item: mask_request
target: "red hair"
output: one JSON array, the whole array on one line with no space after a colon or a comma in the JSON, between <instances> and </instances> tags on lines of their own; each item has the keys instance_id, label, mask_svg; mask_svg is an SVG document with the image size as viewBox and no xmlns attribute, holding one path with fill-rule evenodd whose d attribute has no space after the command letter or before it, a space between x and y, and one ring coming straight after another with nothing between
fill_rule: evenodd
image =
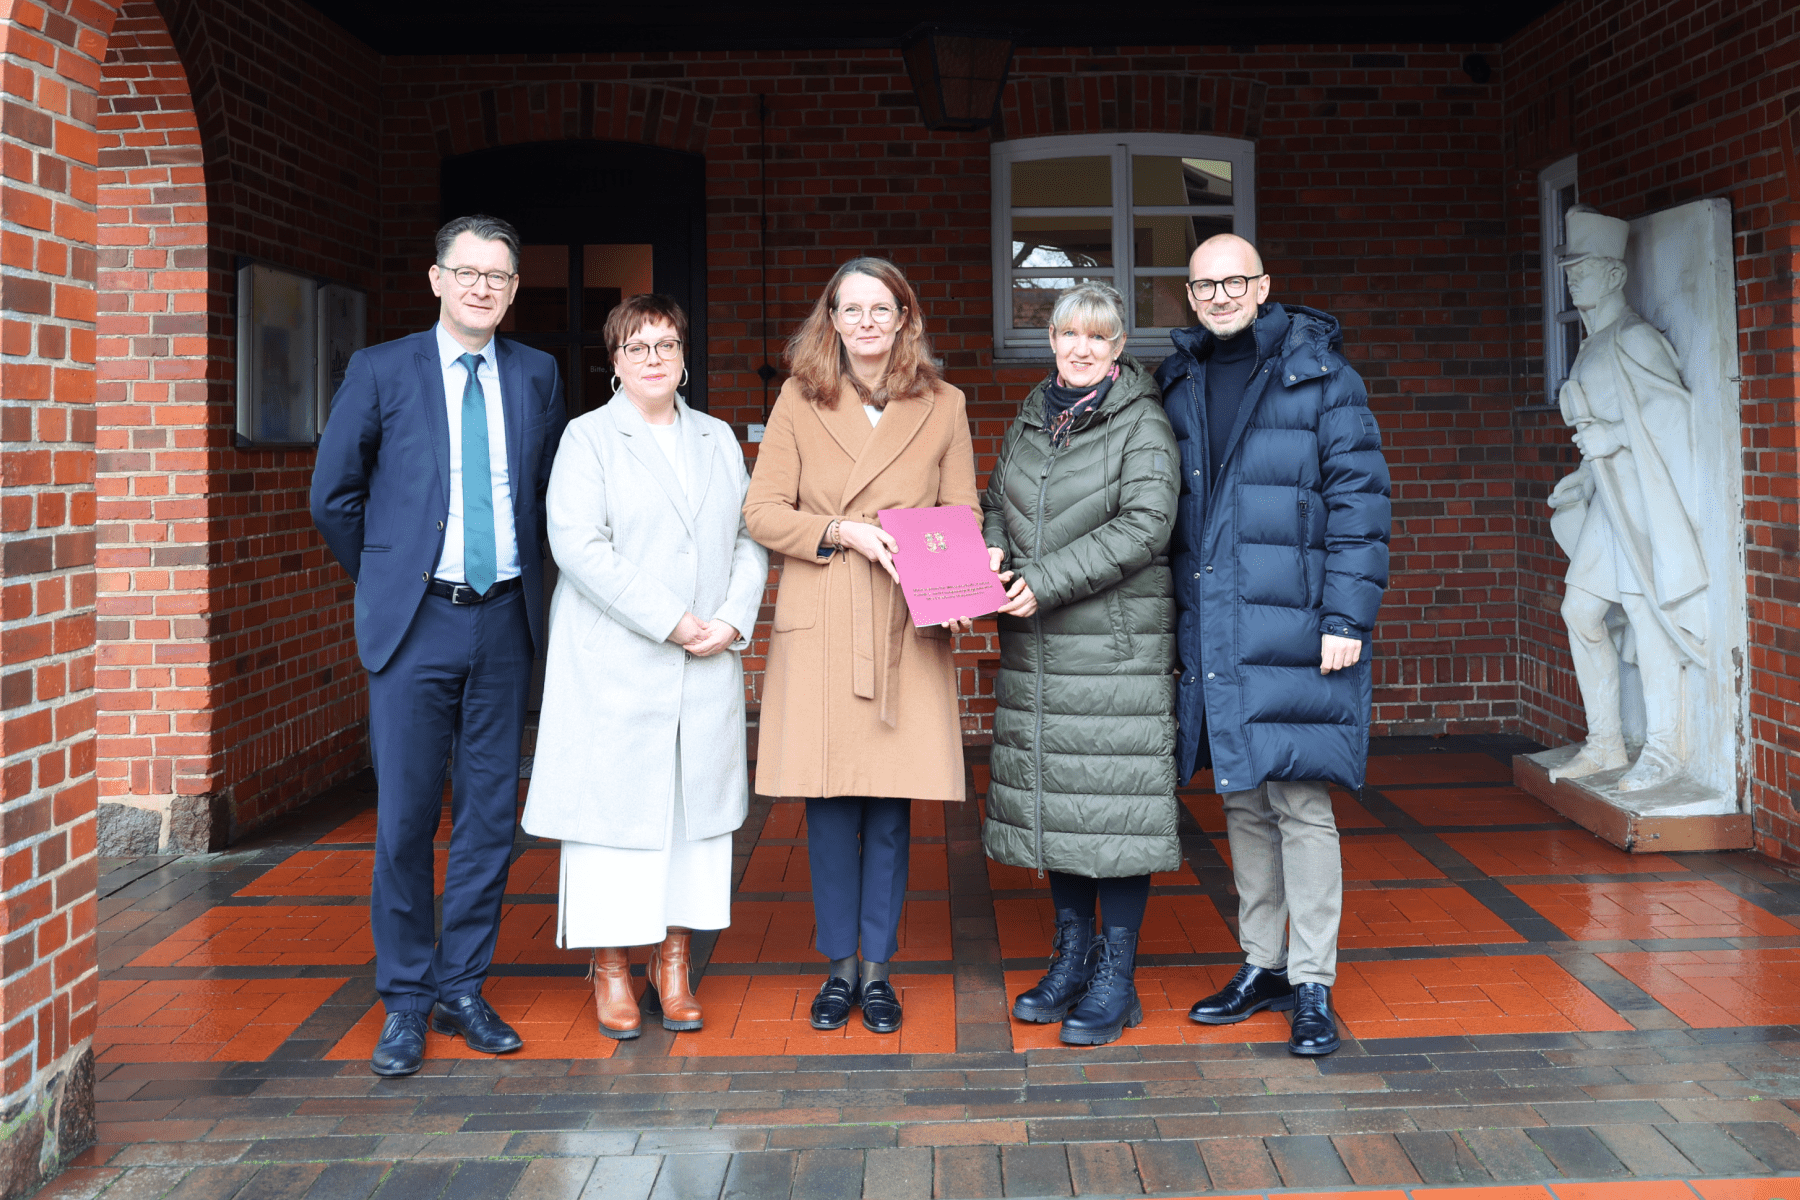
<instances>
[{"instance_id":1,"label":"red hair","mask_svg":"<svg viewBox=\"0 0 1800 1200\"><path fill-rule=\"evenodd\" d=\"M860 256L843 264L833 275L816 304L787 345L784 360L807 401L826 408L835 408L844 383L848 381L865 403L881 407L893 400L916 398L930 394L942 377L932 359L916 294L899 268L889 260ZM872 392L852 372L834 315L842 282L852 274L866 275L887 287L900 308L899 323L883 379Z\"/></svg>"}]
</instances>

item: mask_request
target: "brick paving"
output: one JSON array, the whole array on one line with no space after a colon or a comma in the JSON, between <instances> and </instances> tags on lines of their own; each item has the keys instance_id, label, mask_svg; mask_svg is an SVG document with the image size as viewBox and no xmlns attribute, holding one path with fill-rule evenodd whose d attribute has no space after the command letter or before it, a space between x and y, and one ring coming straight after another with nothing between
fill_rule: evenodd
<instances>
[{"instance_id":1,"label":"brick paving","mask_svg":"<svg viewBox=\"0 0 1800 1200\"><path fill-rule=\"evenodd\" d=\"M695 939L707 1028L616 1044L595 1032L582 957L553 947L555 847L520 835L488 997L526 1037L525 1051L497 1060L433 1035L426 1070L409 1079L379 1080L365 1066L379 1024L365 906L374 797L365 778L223 855L105 861L100 889L101 1013L96 1042L100 1143L41 1194L54 1197L309 1198L855 1198L1260 1195L1273 1189L1376 1190L1442 1200L1792 1200L1799 1195L1800 1072L1800 884L1751 854L1621 854L1511 787L1506 738L1380 741L1362 795L1338 794L1348 888L1338 1005L1346 1046L1322 1061L1289 1057L1278 1013L1222 1029L1188 1023L1184 1009L1236 966L1235 905L1217 796L1185 793L1183 870L1157 875L1139 963L1147 1021L1108 1048L1061 1048L1054 1028L1011 1023L1007 1000L1041 971L1050 908L1041 879L986 862L979 845L979 805L920 805L897 979L909 1014L899 1038L809 1029L805 1008L821 974L812 939L802 805L758 797L736 845L737 901L732 929ZM988 782L983 755L969 753L976 800Z\"/></svg>"}]
</instances>

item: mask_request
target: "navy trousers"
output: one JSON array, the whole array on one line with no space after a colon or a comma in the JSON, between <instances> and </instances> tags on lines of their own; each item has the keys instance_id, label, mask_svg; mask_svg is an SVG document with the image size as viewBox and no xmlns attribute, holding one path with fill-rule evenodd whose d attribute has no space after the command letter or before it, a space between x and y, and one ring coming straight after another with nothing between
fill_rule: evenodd
<instances>
[{"instance_id":1,"label":"navy trousers","mask_svg":"<svg viewBox=\"0 0 1800 1200\"><path fill-rule=\"evenodd\" d=\"M521 739L533 654L522 589L480 604L460 606L428 593L396 652L381 671L369 674L371 744L378 789L377 831L371 906L377 989L388 1011L427 1011L433 1003L479 993L491 961L515 833ZM439 939L434 918L433 840L440 823L445 764L452 753L452 830Z\"/></svg>"},{"instance_id":2,"label":"navy trousers","mask_svg":"<svg viewBox=\"0 0 1800 1200\"><path fill-rule=\"evenodd\" d=\"M881 797L827 797L806 800L809 855L818 950L831 960L846 958L859 953L867 961L890 962L898 948L898 930L908 880L911 800Z\"/></svg>"}]
</instances>

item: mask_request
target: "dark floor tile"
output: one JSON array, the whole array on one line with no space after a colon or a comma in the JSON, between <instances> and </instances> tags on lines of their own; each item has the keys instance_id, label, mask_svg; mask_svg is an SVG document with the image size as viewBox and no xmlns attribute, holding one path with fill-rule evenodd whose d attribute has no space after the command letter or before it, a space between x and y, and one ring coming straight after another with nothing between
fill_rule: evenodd
<instances>
[{"instance_id":1,"label":"dark floor tile","mask_svg":"<svg viewBox=\"0 0 1800 1200\"><path fill-rule=\"evenodd\" d=\"M1317 1065L1321 1074L1328 1075L1350 1074L1370 1074L1394 1072L1430 1072L1436 1069L1430 1059L1421 1054L1404 1055L1371 1055L1359 1056L1335 1055L1317 1060Z\"/></svg>"},{"instance_id":2,"label":"dark floor tile","mask_svg":"<svg viewBox=\"0 0 1800 1200\"><path fill-rule=\"evenodd\" d=\"M1771 1169L1780 1172L1800 1171L1800 1141L1787 1126L1771 1122L1728 1122L1719 1126Z\"/></svg>"},{"instance_id":3,"label":"dark floor tile","mask_svg":"<svg viewBox=\"0 0 1800 1200\"><path fill-rule=\"evenodd\" d=\"M378 1136L323 1136L258 1140L251 1143L242 1157L246 1161L337 1161L369 1157L375 1152L381 1140Z\"/></svg>"},{"instance_id":4,"label":"dark floor tile","mask_svg":"<svg viewBox=\"0 0 1800 1200\"><path fill-rule=\"evenodd\" d=\"M844 1148L886 1148L895 1146L898 1126L891 1124L841 1125L810 1125L771 1127L769 1134L769 1146L773 1149L807 1149L833 1147Z\"/></svg>"},{"instance_id":5,"label":"dark floor tile","mask_svg":"<svg viewBox=\"0 0 1800 1200\"><path fill-rule=\"evenodd\" d=\"M1547 1157L1519 1128L1462 1129L1458 1134L1496 1182L1536 1181L1554 1177L1558 1174Z\"/></svg>"},{"instance_id":6,"label":"dark floor tile","mask_svg":"<svg viewBox=\"0 0 1800 1200\"><path fill-rule=\"evenodd\" d=\"M796 1155L794 1151L765 1151L734 1154L725 1177L720 1200L786 1200L790 1196L822 1200L858 1196L861 1183L861 1151L815 1150ZM816 1161L811 1170L796 1171L796 1157L803 1163L809 1155L839 1155L853 1160L854 1174L819 1169L822 1164ZM819 1190L822 1182L837 1190ZM806 1176L810 1182L803 1190L801 1177Z\"/></svg>"},{"instance_id":7,"label":"dark floor tile","mask_svg":"<svg viewBox=\"0 0 1800 1200\"><path fill-rule=\"evenodd\" d=\"M1242 1137L1209 1139L1199 1145L1215 1190L1260 1192L1272 1187L1283 1186L1279 1175L1266 1150L1261 1138Z\"/></svg>"},{"instance_id":8,"label":"dark floor tile","mask_svg":"<svg viewBox=\"0 0 1800 1200\"><path fill-rule=\"evenodd\" d=\"M1136 1141L1154 1139L1159 1136L1155 1121L1149 1118L1119 1118L1092 1116L1079 1116L1062 1119L1036 1119L1027 1121L1028 1141L1035 1143L1090 1141Z\"/></svg>"},{"instance_id":9,"label":"dark floor tile","mask_svg":"<svg viewBox=\"0 0 1800 1200\"><path fill-rule=\"evenodd\" d=\"M870 1149L866 1152L862 1192L863 1200L928 1200L933 1194L933 1150L924 1147Z\"/></svg>"},{"instance_id":10,"label":"dark floor tile","mask_svg":"<svg viewBox=\"0 0 1800 1200\"><path fill-rule=\"evenodd\" d=\"M1348 1185L1354 1181L1339 1156L1329 1136L1321 1135L1270 1136L1264 1139L1264 1146L1281 1177L1283 1185L1290 1188L1324 1188Z\"/></svg>"},{"instance_id":11,"label":"dark floor tile","mask_svg":"<svg viewBox=\"0 0 1800 1200\"><path fill-rule=\"evenodd\" d=\"M1534 1102L1533 1106L1548 1125L1583 1126L1612 1123L1652 1123L1666 1117L1666 1111L1653 1101L1641 1100L1595 1101L1590 1100L1584 1103L1554 1103Z\"/></svg>"},{"instance_id":12,"label":"dark floor tile","mask_svg":"<svg viewBox=\"0 0 1800 1200\"><path fill-rule=\"evenodd\" d=\"M1704 1175L1746 1175L1764 1173L1768 1168L1716 1125L1700 1123L1658 1124L1656 1129Z\"/></svg>"},{"instance_id":13,"label":"dark floor tile","mask_svg":"<svg viewBox=\"0 0 1800 1200\"><path fill-rule=\"evenodd\" d=\"M1592 1132L1633 1174L1642 1177L1677 1176L1693 1173L1695 1167L1652 1125L1613 1124L1594 1127Z\"/></svg>"},{"instance_id":14,"label":"dark floor tile","mask_svg":"<svg viewBox=\"0 0 1800 1200\"><path fill-rule=\"evenodd\" d=\"M1359 1039L1359 1043L1369 1055L1438 1054L1472 1050L1476 1048L1470 1038L1458 1036L1440 1037L1409 1037L1366 1039Z\"/></svg>"},{"instance_id":15,"label":"dark floor tile","mask_svg":"<svg viewBox=\"0 0 1800 1200\"><path fill-rule=\"evenodd\" d=\"M1530 1050L1517 1050L1504 1052L1481 1051L1469 1052L1436 1052L1429 1055L1431 1061L1440 1072L1519 1070L1550 1068L1551 1064L1539 1052Z\"/></svg>"},{"instance_id":16,"label":"dark floor tile","mask_svg":"<svg viewBox=\"0 0 1800 1200\"><path fill-rule=\"evenodd\" d=\"M1545 1127L1525 1130L1526 1135L1546 1154L1565 1177L1588 1179L1617 1178L1631 1173L1595 1135L1589 1128Z\"/></svg>"},{"instance_id":17,"label":"dark floor tile","mask_svg":"<svg viewBox=\"0 0 1800 1200\"><path fill-rule=\"evenodd\" d=\"M398 1162L375 1194L374 1200L436 1200L447 1186L458 1164L453 1161L434 1161L430 1162Z\"/></svg>"},{"instance_id":18,"label":"dark floor tile","mask_svg":"<svg viewBox=\"0 0 1800 1200\"><path fill-rule=\"evenodd\" d=\"M1139 1194L1143 1189L1131 1146L1124 1142L1087 1142L1068 1145L1066 1149L1070 1177L1075 1195L1101 1195L1114 1196Z\"/></svg>"},{"instance_id":19,"label":"dark floor tile","mask_svg":"<svg viewBox=\"0 0 1800 1200\"><path fill-rule=\"evenodd\" d=\"M1331 1137L1332 1144L1354 1183L1359 1186L1396 1185L1410 1185L1424 1182L1395 1135L1388 1133L1340 1134Z\"/></svg>"},{"instance_id":20,"label":"dark floor tile","mask_svg":"<svg viewBox=\"0 0 1800 1200\"><path fill-rule=\"evenodd\" d=\"M590 1115L587 1111L571 1110L565 1111L482 1114L469 1117L457 1127L464 1132L567 1130L585 1129Z\"/></svg>"},{"instance_id":21,"label":"dark floor tile","mask_svg":"<svg viewBox=\"0 0 1800 1200\"><path fill-rule=\"evenodd\" d=\"M388 1167L387 1163L349 1162L335 1162L326 1166L305 1194L305 1200L366 1200L372 1194Z\"/></svg>"},{"instance_id":22,"label":"dark floor tile","mask_svg":"<svg viewBox=\"0 0 1800 1200\"><path fill-rule=\"evenodd\" d=\"M1001 1171L1004 1194L1008 1196L1043 1197L1073 1195L1067 1152L1063 1145L1048 1144L1044 1145L1014 1145L1001 1147Z\"/></svg>"},{"instance_id":23,"label":"dark floor tile","mask_svg":"<svg viewBox=\"0 0 1800 1200\"><path fill-rule=\"evenodd\" d=\"M937 1148L934 1155L934 1178L933 1195L939 1197L954 1197L958 1200L979 1200L1004 1196L998 1148L993 1146L950 1146Z\"/></svg>"},{"instance_id":24,"label":"dark floor tile","mask_svg":"<svg viewBox=\"0 0 1800 1200\"><path fill-rule=\"evenodd\" d=\"M1104 1083L1028 1085L1025 1089L1026 1102L1049 1101L1078 1101L1123 1099L1145 1096L1147 1086L1140 1080Z\"/></svg>"},{"instance_id":25,"label":"dark floor tile","mask_svg":"<svg viewBox=\"0 0 1800 1200\"><path fill-rule=\"evenodd\" d=\"M233 1164L200 1166L191 1171L175 1188L166 1193L165 1200L231 1200L259 1170L255 1164L235 1163Z\"/></svg>"},{"instance_id":26,"label":"dark floor tile","mask_svg":"<svg viewBox=\"0 0 1800 1200\"><path fill-rule=\"evenodd\" d=\"M508 1195L518 1182L527 1165L525 1161L507 1161L476 1160L462 1162L437 1200L491 1200Z\"/></svg>"},{"instance_id":27,"label":"dark floor tile","mask_svg":"<svg viewBox=\"0 0 1800 1200\"><path fill-rule=\"evenodd\" d=\"M1197 1142L1184 1140L1170 1140L1138 1143L1132 1148L1143 1190L1148 1194L1196 1193L1212 1189L1209 1173Z\"/></svg>"},{"instance_id":28,"label":"dark floor tile","mask_svg":"<svg viewBox=\"0 0 1800 1200\"><path fill-rule=\"evenodd\" d=\"M306 1195L308 1190L328 1166L322 1163L286 1163L265 1165L234 1195L233 1200L289 1200Z\"/></svg>"}]
</instances>

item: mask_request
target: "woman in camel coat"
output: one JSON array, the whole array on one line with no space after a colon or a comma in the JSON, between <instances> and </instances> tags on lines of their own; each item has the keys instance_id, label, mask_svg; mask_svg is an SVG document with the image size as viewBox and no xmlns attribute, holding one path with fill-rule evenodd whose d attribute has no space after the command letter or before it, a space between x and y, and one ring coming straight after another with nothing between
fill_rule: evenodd
<instances>
[{"instance_id":1,"label":"woman in camel coat","mask_svg":"<svg viewBox=\"0 0 1800 1200\"><path fill-rule=\"evenodd\" d=\"M840 1028L860 1003L865 1027L883 1034L900 1028L900 1004L887 980L906 888L911 801L965 799L959 712L949 629L915 629L892 570L892 557L924 549L900 546L877 525L879 509L966 505L979 514L972 447L962 393L942 381L933 366L913 291L897 267L881 259L861 258L842 266L787 350L792 376L772 410L745 503L749 534L783 558L761 709L756 789L763 795L807 797L809 850L819 948L833 968L812 1007L815 1028Z\"/></svg>"}]
</instances>

